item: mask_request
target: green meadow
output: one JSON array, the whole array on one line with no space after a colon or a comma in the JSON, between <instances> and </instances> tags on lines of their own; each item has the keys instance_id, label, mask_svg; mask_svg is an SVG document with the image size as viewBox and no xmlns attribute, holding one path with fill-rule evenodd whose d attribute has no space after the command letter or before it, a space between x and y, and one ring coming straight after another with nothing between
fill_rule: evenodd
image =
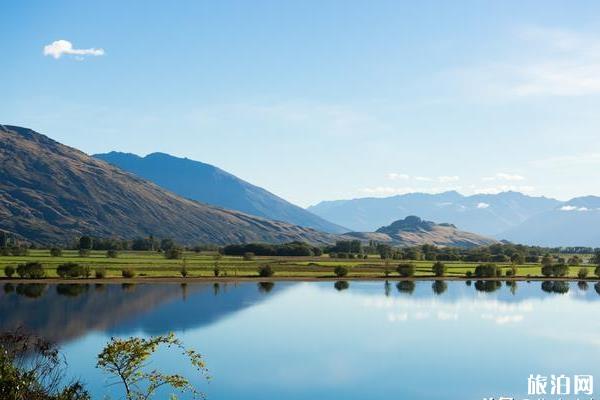
<instances>
[{"instance_id":1,"label":"green meadow","mask_svg":"<svg viewBox=\"0 0 600 400\"><path fill-rule=\"evenodd\" d=\"M27 256L0 256L0 276L4 277L4 267L9 266L17 267L20 263L41 262L47 278L57 278L56 268L61 264L74 263L89 267L92 280L96 270L103 270L106 278L122 278L122 269L133 269L137 278L151 277L156 278L182 278L181 270L185 270L188 278L214 278L216 269L220 278L253 278L259 276L258 267L268 265L273 269L275 278L336 278L335 267L344 267L347 271L346 278L371 278L400 277L396 270L399 264L409 262L415 264L415 277L433 277L432 269L433 261L384 260L374 255L364 259L334 259L327 255L308 257L282 257L274 256L264 257L256 256L249 260L239 256L223 256L213 252L201 252L185 251L181 259L168 259L161 253L150 251L120 251L116 258L108 257L106 251L91 251L89 256L80 256L76 250L63 250L62 256L51 256L49 250L30 250ZM478 263L444 261L447 268L445 276L451 278L465 278L469 272L473 273ZM521 264L516 266L518 278L542 277L540 264ZM569 277L576 278L581 268L588 268L588 277L593 277L595 265L570 266ZM497 263L498 267L502 269L502 277L514 266L509 263Z\"/></svg>"}]
</instances>

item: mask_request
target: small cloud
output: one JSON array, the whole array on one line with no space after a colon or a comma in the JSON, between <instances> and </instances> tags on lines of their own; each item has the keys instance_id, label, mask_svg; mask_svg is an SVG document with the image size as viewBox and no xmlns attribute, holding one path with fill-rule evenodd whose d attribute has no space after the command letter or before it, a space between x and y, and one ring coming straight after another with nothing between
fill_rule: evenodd
<instances>
[{"instance_id":1,"label":"small cloud","mask_svg":"<svg viewBox=\"0 0 600 400\"><path fill-rule=\"evenodd\" d=\"M490 207L490 204L482 202L478 203L476 207L479 209L486 209Z\"/></svg>"},{"instance_id":2,"label":"small cloud","mask_svg":"<svg viewBox=\"0 0 600 400\"><path fill-rule=\"evenodd\" d=\"M457 176L439 176L437 179L438 181L442 183L455 182L460 180L461 179Z\"/></svg>"},{"instance_id":3,"label":"small cloud","mask_svg":"<svg viewBox=\"0 0 600 400\"><path fill-rule=\"evenodd\" d=\"M525 180L525 177L516 174L512 174L500 172L501 173L496 173L495 175L482 178L483 181L497 181L495 180L504 181L521 181Z\"/></svg>"},{"instance_id":4,"label":"small cloud","mask_svg":"<svg viewBox=\"0 0 600 400\"><path fill-rule=\"evenodd\" d=\"M418 176L414 178L416 181L428 182L433 181L433 179L429 177L419 176Z\"/></svg>"},{"instance_id":5,"label":"small cloud","mask_svg":"<svg viewBox=\"0 0 600 400\"><path fill-rule=\"evenodd\" d=\"M406 180L410 179L410 176L406 174L390 173L388 173L387 176L388 179L393 180Z\"/></svg>"},{"instance_id":6,"label":"small cloud","mask_svg":"<svg viewBox=\"0 0 600 400\"><path fill-rule=\"evenodd\" d=\"M105 54L105 50L101 48L97 49L95 48L83 49L77 49L73 47L72 43L66 40L57 40L48 45L44 46L43 52L45 56L51 56L56 59L58 59L63 55L71 55L75 56L75 59L81 61L84 56L101 56Z\"/></svg>"},{"instance_id":7,"label":"small cloud","mask_svg":"<svg viewBox=\"0 0 600 400\"><path fill-rule=\"evenodd\" d=\"M588 211L590 210L586 207L578 207L570 205L565 205L560 208L561 211L568 211L566 212L573 211L579 211L581 212Z\"/></svg>"}]
</instances>

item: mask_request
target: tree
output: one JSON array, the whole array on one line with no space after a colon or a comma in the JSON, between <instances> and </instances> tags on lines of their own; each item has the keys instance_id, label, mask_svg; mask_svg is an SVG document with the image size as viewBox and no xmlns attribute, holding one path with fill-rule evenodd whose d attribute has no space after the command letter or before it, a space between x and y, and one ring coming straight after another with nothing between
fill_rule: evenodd
<instances>
[{"instance_id":1,"label":"tree","mask_svg":"<svg viewBox=\"0 0 600 400\"><path fill-rule=\"evenodd\" d=\"M170 259L181 259L183 256L183 251L181 248L177 247L172 247L168 249L164 252L164 254L165 258Z\"/></svg>"},{"instance_id":2,"label":"tree","mask_svg":"<svg viewBox=\"0 0 600 400\"><path fill-rule=\"evenodd\" d=\"M258 268L258 273L260 277L270 277L274 275L274 271L272 267L268 264L264 265L263 265Z\"/></svg>"},{"instance_id":3,"label":"tree","mask_svg":"<svg viewBox=\"0 0 600 400\"><path fill-rule=\"evenodd\" d=\"M541 265L542 263L542 267L547 266L551 266L553 263L553 258L549 254L545 254L542 258Z\"/></svg>"},{"instance_id":4,"label":"tree","mask_svg":"<svg viewBox=\"0 0 600 400\"><path fill-rule=\"evenodd\" d=\"M397 270L398 274L403 277L411 277L415 275L416 269L415 265L411 263L404 263L398 265Z\"/></svg>"},{"instance_id":5,"label":"tree","mask_svg":"<svg viewBox=\"0 0 600 400\"><path fill-rule=\"evenodd\" d=\"M118 251L115 249L111 249L107 250L106 256L109 258L117 258L118 256Z\"/></svg>"},{"instance_id":6,"label":"tree","mask_svg":"<svg viewBox=\"0 0 600 400\"><path fill-rule=\"evenodd\" d=\"M79 249L84 250L91 250L93 247L93 240L91 237L87 236L82 236L79 241Z\"/></svg>"},{"instance_id":7,"label":"tree","mask_svg":"<svg viewBox=\"0 0 600 400\"><path fill-rule=\"evenodd\" d=\"M587 278L589 272L587 268L583 267L578 270L578 277L579 279L583 279Z\"/></svg>"},{"instance_id":8,"label":"tree","mask_svg":"<svg viewBox=\"0 0 600 400\"><path fill-rule=\"evenodd\" d=\"M446 265L438 261L432 265L432 271L434 275L438 277L443 276L446 274L447 269Z\"/></svg>"},{"instance_id":9,"label":"tree","mask_svg":"<svg viewBox=\"0 0 600 400\"><path fill-rule=\"evenodd\" d=\"M192 349L186 348L183 344L173 333L152 337L146 339L133 337L126 339L112 338L98 356L97 367L116 378L123 388L126 400L151 400L159 388L169 387L182 393L187 393L194 398L203 398L204 394L194 387L186 377L176 374L166 374L157 369L146 370L152 355L161 347L177 350L187 359L194 369L202 378L209 379L204 361L199 353Z\"/></svg>"},{"instance_id":10,"label":"tree","mask_svg":"<svg viewBox=\"0 0 600 400\"><path fill-rule=\"evenodd\" d=\"M346 267L341 266L337 266L334 268L334 272L337 277L345 277L348 273L348 271Z\"/></svg>"},{"instance_id":11,"label":"tree","mask_svg":"<svg viewBox=\"0 0 600 400\"><path fill-rule=\"evenodd\" d=\"M511 257L511 262L514 264L519 265L524 264L525 260L525 258L523 254L519 253L514 253Z\"/></svg>"},{"instance_id":12,"label":"tree","mask_svg":"<svg viewBox=\"0 0 600 400\"><path fill-rule=\"evenodd\" d=\"M50 249L50 255L53 257L61 257L62 255L62 249L61 249L57 247L54 247Z\"/></svg>"},{"instance_id":13,"label":"tree","mask_svg":"<svg viewBox=\"0 0 600 400\"><path fill-rule=\"evenodd\" d=\"M45 272L42 265L38 262L31 262L27 263L18 265L17 269L17 273L21 278L28 279L39 279L45 277Z\"/></svg>"},{"instance_id":14,"label":"tree","mask_svg":"<svg viewBox=\"0 0 600 400\"><path fill-rule=\"evenodd\" d=\"M162 239L160 245L160 249L166 252L167 251L175 247L177 247L176 246L175 242L171 239L169 238L165 238L167 239Z\"/></svg>"},{"instance_id":15,"label":"tree","mask_svg":"<svg viewBox=\"0 0 600 400\"><path fill-rule=\"evenodd\" d=\"M10 278L14 275L15 271L15 269L13 266L7 265L4 269L4 273L6 277Z\"/></svg>"},{"instance_id":16,"label":"tree","mask_svg":"<svg viewBox=\"0 0 600 400\"><path fill-rule=\"evenodd\" d=\"M14 331L0 334L0 399L15 400L90 400L90 396L80 382L74 382L62 387L65 377L65 368L66 364L59 354L58 350L55 345L41 338L26 334L21 331Z\"/></svg>"}]
</instances>

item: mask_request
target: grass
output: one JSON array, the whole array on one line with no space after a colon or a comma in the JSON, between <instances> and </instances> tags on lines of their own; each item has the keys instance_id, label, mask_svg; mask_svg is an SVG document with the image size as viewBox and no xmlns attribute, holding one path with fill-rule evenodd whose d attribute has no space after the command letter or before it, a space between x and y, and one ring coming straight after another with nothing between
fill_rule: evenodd
<instances>
[{"instance_id":1,"label":"grass","mask_svg":"<svg viewBox=\"0 0 600 400\"><path fill-rule=\"evenodd\" d=\"M92 251L89 257L80 257L77 251L64 250L61 257L51 257L49 250L31 250L27 256L0 256L0 277L4 277L4 266L9 265L15 266L27 262L40 262L44 267L47 277L56 278L56 267L62 263L73 262L89 266L93 277L95 269L103 269L106 273L106 278L122 278L121 269L130 268L134 269L138 278L149 277L171 278L180 277L181 266L185 265L188 272L188 279L201 277L214 278L214 268L217 263L223 278L242 277L258 277L257 269L260 265L269 264L274 269L276 277L303 278L330 278L335 276L334 271L335 266L345 266L348 270L348 278L382 278L388 269L390 277L399 277L396 271L396 266L403 261L391 260L387 263L378 257L371 256L367 259L332 259L327 256L313 257L256 257L252 260L245 260L241 257L223 256L218 259L215 253L205 253L185 252L182 259L172 260L166 259L161 253L146 251L121 251L117 258L108 258L105 251ZM448 266L446 277L463 278L469 270L473 272L478 263L456 262L444 262ZM541 266L538 264L517 265L519 277L541 277ZM416 267L416 277L431 277L432 261L413 261ZM571 267L569 277L576 278L579 267ZM589 278L593 278L594 266L586 265L589 271ZM499 264L504 273L512 264Z\"/></svg>"}]
</instances>

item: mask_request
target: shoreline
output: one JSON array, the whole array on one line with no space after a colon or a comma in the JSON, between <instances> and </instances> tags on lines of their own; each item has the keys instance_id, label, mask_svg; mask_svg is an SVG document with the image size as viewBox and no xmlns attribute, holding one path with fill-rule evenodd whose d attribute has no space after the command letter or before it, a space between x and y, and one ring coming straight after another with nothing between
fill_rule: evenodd
<instances>
[{"instance_id":1,"label":"shoreline","mask_svg":"<svg viewBox=\"0 0 600 400\"><path fill-rule=\"evenodd\" d=\"M556 281L579 282L600 282L599 277L581 279L573 277L527 277L523 276L509 277L491 277L487 278L481 277L442 277L430 276L408 277L393 276L385 277L354 276L338 277L312 277L282 276L265 277L249 276L238 276L236 277L147 277L125 278L118 277L112 278L80 278L68 279L54 278L32 279L8 278L0 278L0 284L12 283L19 284L45 283L50 284L131 284L145 283L149 284L216 283L253 282L308 282L365 281L460 281L496 281L533 282Z\"/></svg>"}]
</instances>

